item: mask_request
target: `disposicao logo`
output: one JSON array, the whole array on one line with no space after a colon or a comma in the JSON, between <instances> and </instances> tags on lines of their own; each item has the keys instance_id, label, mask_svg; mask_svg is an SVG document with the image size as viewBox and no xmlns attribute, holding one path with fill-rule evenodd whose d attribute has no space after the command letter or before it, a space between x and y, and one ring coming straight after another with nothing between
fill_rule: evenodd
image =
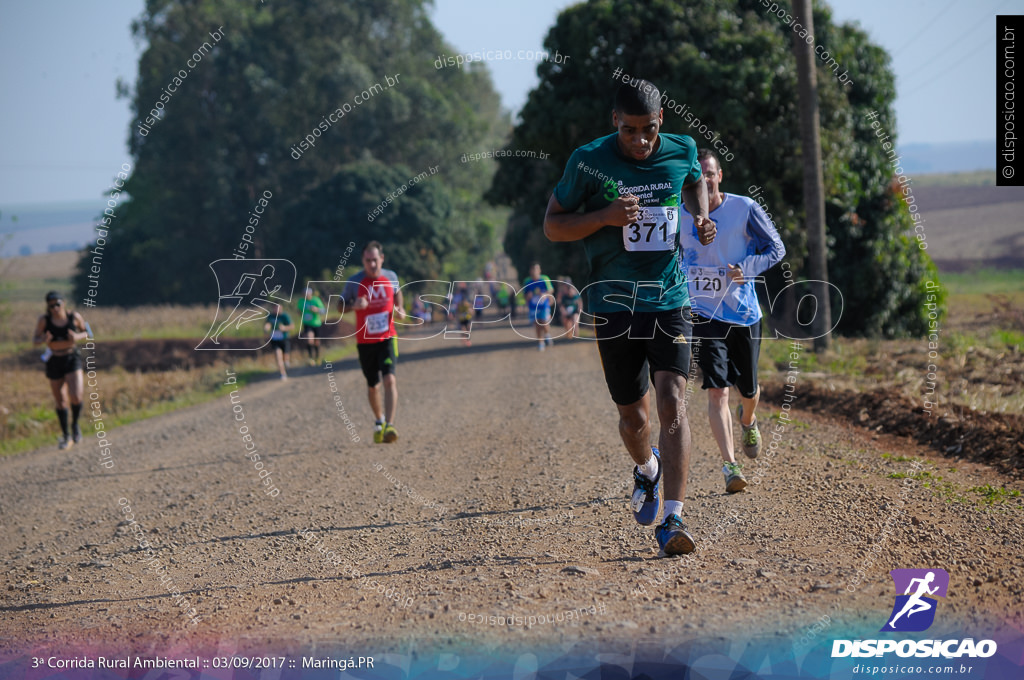
<instances>
[{"instance_id":1,"label":"disposicao logo","mask_svg":"<svg viewBox=\"0 0 1024 680\"><path fill-rule=\"evenodd\" d=\"M938 601L936 597L946 598L949 584L949 575L944 569L933 568L929 569L898 569L890 571L897 593L892 611L880 632L919 632L927 630L934 622ZM992 640L982 640L976 643L971 637L963 640L952 639L948 640L834 640L831 657L880 657L893 651L900 657L935 657L954 658L959 657L986 658L995 654L998 645Z\"/></svg>"},{"instance_id":2,"label":"disposicao logo","mask_svg":"<svg viewBox=\"0 0 1024 680\"><path fill-rule=\"evenodd\" d=\"M892 631L909 632L918 632L927 630L934 621L937 603L933 596L946 598L950 577L944 569L894 569L890 573L895 585L897 594L892 612L887 623L881 628L880 632Z\"/></svg>"}]
</instances>

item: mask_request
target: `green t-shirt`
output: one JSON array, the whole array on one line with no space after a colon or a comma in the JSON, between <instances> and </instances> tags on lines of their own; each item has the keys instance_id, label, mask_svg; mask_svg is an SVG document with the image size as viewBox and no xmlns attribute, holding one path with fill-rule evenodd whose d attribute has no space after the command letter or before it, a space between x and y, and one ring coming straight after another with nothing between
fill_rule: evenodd
<instances>
[{"instance_id":1,"label":"green t-shirt","mask_svg":"<svg viewBox=\"0 0 1024 680\"><path fill-rule=\"evenodd\" d=\"M606 207L621 194L631 193L639 198L641 208L650 208L638 223L625 227L605 226L582 240L590 269L585 294L586 307L589 312L638 311L658 311L676 309L689 305L687 285L677 259L681 188L702 178L696 144L690 136L659 133L659 146L651 156L642 161L627 159L618 149L617 132L578 148L574 151L554 192L555 198L563 208L573 212L582 206L586 213Z\"/></svg>"},{"instance_id":2,"label":"green t-shirt","mask_svg":"<svg viewBox=\"0 0 1024 680\"><path fill-rule=\"evenodd\" d=\"M299 300L298 309L301 315L303 325L311 327L320 327L323 322L323 315L315 310L325 310L325 306L318 296L314 295L308 300L304 297Z\"/></svg>"},{"instance_id":3,"label":"green t-shirt","mask_svg":"<svg viewBox=\"0 0 1024 680\"><path fill-rule=\"evenodd\" d=\"M548 276L542 274L538 280L531 277L524 278L522 292L524 296L529 296L529 303L532 307L538 305L545 294L553 292L554 289Z\"/></svg>"},{"instance_id":4,"label":"green t-shirt","mask_svg":"<svg viewBox=\"0 0 1024 680\"><path fill-rule=\"evenodd\" d=\"M581 299L580 293L566 293L561 296L559 303L561 307L565 307L570 314L574 314L578 312Z\"/></svg>"},{"instance_id":5,"label":"green t-shirt","mask_svg":"<svg viewBox=\"0 0 1024 680\"><path fill-rule=\"evenodd\" d=\"M288 331L279 330L280 327L292 325L292 321L288 313L282 312L279 316L271 312L267 317L265 322L271 325L271 338L275 340L280 340L288 337Z\"/></svg>"}]
</instances>

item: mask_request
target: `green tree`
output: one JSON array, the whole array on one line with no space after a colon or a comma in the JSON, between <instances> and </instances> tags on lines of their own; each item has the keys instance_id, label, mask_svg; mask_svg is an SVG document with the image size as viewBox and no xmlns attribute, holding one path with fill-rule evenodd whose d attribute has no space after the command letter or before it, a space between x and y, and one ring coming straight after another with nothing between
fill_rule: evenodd
<instances>
[{"instance_id":1,"label":"green tree","mask_svg":"<svg viewBox=\"0 0 1024 680\"><path fill-rule=\"evenodd\" d=\"M550 150L550 160L524 163L519 159L501 159L488 197L513 209L505 240L506 250L519 268L536 259L547 269L582 277L587 274L580 244L548 244L540 229L548 199L574 147L611 132L611 105L618 82L613 75L616 69L654 82L666 96L663 132L691 134L701 146L712 147L709 139L716 131L734 157L723 159L723 190L746 195L756 185L788 249L787 259L797 272L803 271L807 249L803 218L797 78L791 27L756 0L710 0L700 3L659 0L637 4L619 0L593 0L563 10L545 41L545 48L572 57L566 64L543 63L538 69L541 82L529 96L510 146ZM910 214L889 188L893 169L868 116L872 111L891 137L897 128L891 106L896 93L888 56L857 27L833 25L829 8L817 2L814 11L815 41L840 64L838 74L818 60L818 74L830 281L842 292L831 300L839 333L875 335L921 335L926 329L922 278L936 273L929 257L907 236ZM772 298L784 283L777 267L766 275ZM793 295L782 295L783 304L794 306ZM836 76L845 72L850 83L843 85Z\"/></svg>"},{"instance_id":2,"label":"green tree","mask_svg":"<svg viewBox=\"0 0 1024 680\"><path fill-rule=\"evenodd\" d=\"M349 260L358 265L363 244L386 233L385 266L396 271L406 281L441 279L444 275L442 263L470 238L469 228L452 219L452 202L449 194L441 184L428 179L408 187L408 178L418 175L404 166L388 166L375 161L352 164L341 169L329 180L310 192L306 198L288 209L286 222L305 225L302 239L285 238L273 247L274 252L295 263L299 270L313 272L322 260L320 243L358 244ZM366 217L380 205L379 187L400 188L409 187L370 222Z\"/></svg>"},{"instance_id":3,"label":"green tree","mask_svg":"<svg viewBox=\"0 0 1024 680\"><path fill-rule=\"evenodd\" d=\"M468 146L500 145L508 123L486 70L435 70L435 56L452 51L429 21L426 0L306 0L300 3L259 3L237 0L148 0L143 16L133 24L134 36L146 44L134 93L121 85L122 95L131 96L136 117L129 140L134 169L124 188L130 197L113 218L102 267L100 304L185 303L209 301L217 295L207 263L233 255L259 197L266 191L273 195L253 234L249 257L274 258L301 252L300 277L334 267L348 243L345 233L364 233L388 245L391 265L413 270L419 267L419 248L436 243L440 219L455 233L490 239L484 244L468 239L441 243L433 257L473 264L472 250L494 252L504 214L478 200L490 183L490 174L457 162ZM400 233L417 246L394 242L400 234L383 229L390 221L369 224L364 207L377 205L401 183L433 166L439 169L418 191L399 197L389 211L403 215L430 208ZM351 206L309 205L347 195L341 188L364 180L380 183L363 187L359 213ZM83 257L75 278L76 296L86 289L90 257ZM164 108L163 118L139 128L157 102ZM323 122L311 149L295 148ZM324 117L345 106L344 115L327 125ZM401 176L380 172L379 166L401 168ZM354 222L347 225L325 220L332 214ZM382 88L367 97L363 93L379 82ZM172 79L181 70L187 75L176 86ZM163 88L177 87L169 97ZM422 226L428 233L410 233Z\"/></svg>"}]
</instances>

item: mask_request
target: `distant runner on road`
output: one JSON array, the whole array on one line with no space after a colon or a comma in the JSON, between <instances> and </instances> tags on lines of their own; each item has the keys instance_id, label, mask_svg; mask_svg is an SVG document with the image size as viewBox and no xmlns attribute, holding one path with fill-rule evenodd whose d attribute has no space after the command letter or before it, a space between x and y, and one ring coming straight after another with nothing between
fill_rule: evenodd
<instances>
[{"instance_id":1,"label":"distant runner on road","mask_svg":"<svg viewBox=\"0 0 1024 680\"><path fill-rule=\"evenodd\" d=\"M572 284L570 277L564 277L563 281L560 285L561 291L559 298L559 309L563 325L566 330L566 337L571 338L577 337L577 330L582 309L581 306L581 297L579 292Z\"/></svg>"},{"instance_id":2,"label":"distant runner on road","mask_svg":"<svg viewBox=\"0 0 1024 680\"><path fill-rule=\"evenodd\" d=\"M538 349L542 352L545 348L545 344L550 345L554 342L550 336L550 325L553 314L553 295L554 289L549 277L541 274L541 268L539 263L534 263L530 269L530 275L524 280L522 293L527 303L530 319L534 326L538 343Z\"/></svg>"},{"instance_id":3,"label":"distant runner on road","mask_svg":"<svg viewBox=\"0 0 1024 680\"><path fill-rule=\"evenodd\" d=\"M637 523L649 526L657 521L660 503L658 484L664 474L665 518L654 532L662 555L690 554L697 546L681 519L690 459L690 433L683 397L690 364L690 310L686 282L677 261L680 196L696 219L702 245L713 241L716 227L708 218L708 202L694 141L690 136L659 133L663 119L658 88L647 81L635 79L618 87L611 120L617 132L575 149L549 202L544 223L545 235L552 241L582 241L590 269L585 306L588 313L596 317L597 342L608 389L619 411L619 433L635 465L631 506ZM658 448L651 448L649 379L653 379L661 428Z\"/></svg>"},{"instance_id":4,"label":"distant runner on road","mask_svg":"<svg viewBox=\"0 0 1024 680\"><path fill-rule=\"evenodd\" d=\"M394 318L404 319L405 315L399 281L395 272L383 268L384 257L382 244L371 240L364 249L362 256L364 270L349 278L342 295L343 303L350 305L356 312L357 346L360 364L368 385L368 401L375 417L374 441L390 443L399 439L394 425L398 396L395 372L395 365L398 356L397 339ZM383 407L381 402L380 385L382 379L384 388ZM338 310L344 312L344 306Z\"/></svg>"},{"instance_id":5,"label":"distant runner on road","mask_svg":"<svg viewBox=\"0 0 1024 680\"><path fill-rule=\"evenodd\" d=\"M306 341L306 348L308 356L308 361L311 366L315 366L319 362L320 350L320 337L322 333L322 326L326 311L326 307L321 299L312 288L307 287L303 298L298 304L301 320L301 335Z\"/></svg>"},{"instance_id":6,"label":"distant runner on road","mask_svg":"<svg viewBox=\"0 0 1024 680\"><path fill-rule=\"evenodd\" d=\"M286 380L289 364L290 342L288 334L294 327L291 317L287 313L283 312L281 304L275 304L271 313L267 316L263 331L270 334L270 345L273 349L281 380Z\"/></svg>"},{"instance_id":7,"label":"distant runner on road","mask_svg":"<svg viewBox=\"0 0 1024 680\"><path fill-rule=\"evenodd\" d=\"M459 324L460 332L465 334L463 342L466 347L471 346L471 329L474 312L475 295L463 283L463 288L457 293L453 299L453 303L456 308L456 314Z\"/></svg>"},{"instance_id":8,"label":"distant runner on road","mask_svg":"<svg viewBox=\"0 0 1024 680\"><path fill-rule=\"evenodd\" d=\"M737 410L744 454L752 459L758 456L762 442L755 412L759 399L757 369L761 339L760 327L762 315L753 279L782 260L786 250L776 230L761 207L751 198L722 192L720 186L723 175L719 160L710 149L701 149L698 155L708 192L710 214L719 228L715 243L701 249L689 215L683 215L679 240L683 248L682 261L695 317L693 334L697 359L704 375L702 388L708 391L708 413L711 429L720 450L727 493L735 493L745 488L747 483L734 455L732 418L729 408L729 387L735 385L741 395Z\"/></svg>"},{"instance_id":9,"label":"distant runner on road","mask_svg":"<svg viewBox=\"0 0 1024 680\"><path fill-rule=\"evenodd\" d=\"M63 295L51 290L45 297L47 312L39 317L33 337L33 346L46 344L50 355L46 361L45 370L55 402L55 408L63 435L58 439L59 449L64 450L83 440L79 422L84 385L83 365L75 343L87 338L86 323L78 312L69 312L65 307ZM69 432L69 403L71 419Z\"/></svg>"}]
</instances>

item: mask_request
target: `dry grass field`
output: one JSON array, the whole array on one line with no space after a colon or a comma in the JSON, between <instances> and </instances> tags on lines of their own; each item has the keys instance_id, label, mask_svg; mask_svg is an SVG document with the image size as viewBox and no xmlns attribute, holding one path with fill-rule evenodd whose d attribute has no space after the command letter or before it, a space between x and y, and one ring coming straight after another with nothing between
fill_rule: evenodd
<instances>
[{"instance_id":1,"label":"dry grass field","mask_svg":"<svg viewBox=\"0 0 1024 680\"><path fill-rule=\"evenodd\" d=\"M104 370L101 386L104 408L111 424L124 424L208 400L219 394L225 365L239 373L240 384L276 376L273 358L266 352L190 352L191 348L205 335L216 312L216 305L159 305L130 309L115 307L84 308L70 300L70 307L78 310L89 323L97 340L96 362ZM0 456L52 444L57 432L49 389L38 357L44 349L31 347L31 336L38 318L44 311L44 297L48 290L57 290L70 297L69 279L77 256L71 251L0 260L0 278L5 286L0 319L0 365L3 389L0 393ZM344 356L351 350L336 344L326 355L329 359ZM297 365L303 358L295 354Z\"/></svg>"}]
</instances>

